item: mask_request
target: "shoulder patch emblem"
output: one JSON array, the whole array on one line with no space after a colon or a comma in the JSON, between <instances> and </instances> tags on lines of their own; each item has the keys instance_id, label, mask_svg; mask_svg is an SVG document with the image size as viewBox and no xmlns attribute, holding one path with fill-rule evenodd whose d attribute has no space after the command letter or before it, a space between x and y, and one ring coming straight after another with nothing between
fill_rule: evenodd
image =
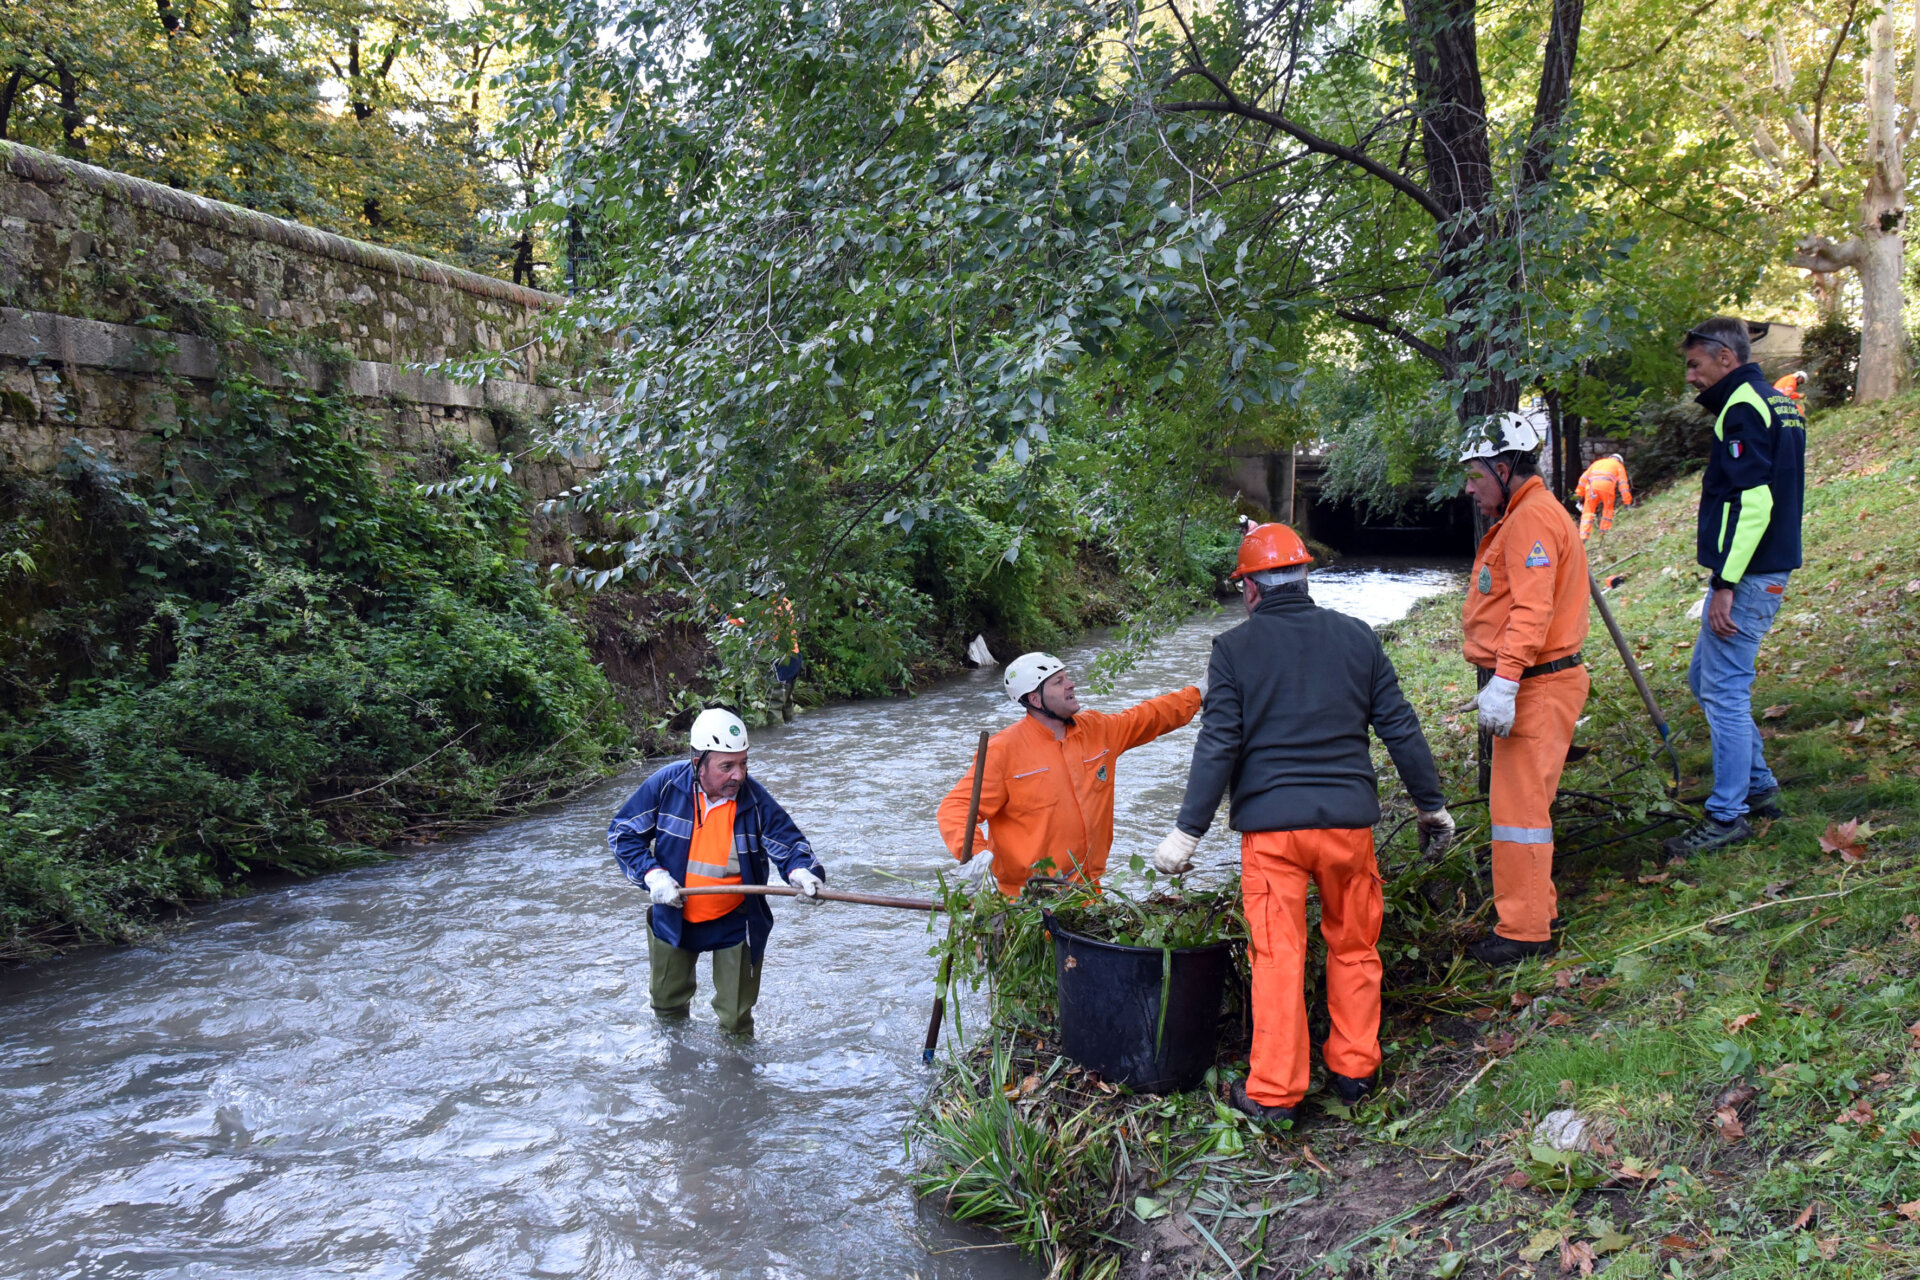
<instances>
[{"instance_id":1,"label":"shoulder patch emblem","mask_svg":"<svg viewBox=\"0 0 1920 1280\"><path fill-rule=\"evenodd\" d=\"M1492 591L1492 582L1490 565L1483 564L1480 569L1477 580L1478 590L1483 594L1491 595Z\"/></svg>"},{"instance_id":2,"label":"shoulder patch emblem","mask_svg":"<svg viewBox=\"0 0 1920 1280\"><path fill-rule=\"evenodd\" d=\"M1550 567L1551 561L1543 545L1542 541L1536 540L1524 562L1526 567Z\"/></svg>"},{"instance_id":3,"label":"shoulder patch emblem","mask_svg":"<svg viewBox=\"0 0 1920 1280\"><path fill-rule=\"evenodd\" d=\"M1737 439L1728 442L1728 451L1733 458L1739 458L1744 451L1744 446L1742 441Z\"/></svg>"},{"instance_id":4,"label":"shoulder patch emblem","mask_svg":"<svg viewBox=\"0 0 1920 1280\"><path fill-rule=\"evenodd\" d=\"M1103 765L1096 771L1096 779L1102 782L1107 781L1108 773L1107 766Z\"/></svg>"}]
</instances>

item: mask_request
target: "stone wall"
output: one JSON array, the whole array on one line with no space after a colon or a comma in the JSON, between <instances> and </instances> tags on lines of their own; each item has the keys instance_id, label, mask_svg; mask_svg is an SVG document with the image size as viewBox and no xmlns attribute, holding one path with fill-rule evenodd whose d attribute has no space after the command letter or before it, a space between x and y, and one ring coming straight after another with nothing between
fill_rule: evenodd
<instances>
[{"instance_id":1,"label":"stone wall","mask_svg":"<svg viewBox=\"0 0 1920 1280\"><path fill-rule=\"evenodd\" d=\"M527 428L566 398L550 386L561 362L535 339L536 321L559 297L0 141L0 465L43 471L52 468L73 439L129 468L150 470L182 406L209 399L220 380L239 366L271 383L297 382L355 397L387 432L382 451L416 458L457 437L490 452L515 450ZM413 366L485 352L507 353L517 365L509 378L472 386L425 374ZM572 468L544 465L515 468L534 497L551 496L577 481ZM253 328L272 334L272 359L232 337Z\"/></svg>"}]
</instances>

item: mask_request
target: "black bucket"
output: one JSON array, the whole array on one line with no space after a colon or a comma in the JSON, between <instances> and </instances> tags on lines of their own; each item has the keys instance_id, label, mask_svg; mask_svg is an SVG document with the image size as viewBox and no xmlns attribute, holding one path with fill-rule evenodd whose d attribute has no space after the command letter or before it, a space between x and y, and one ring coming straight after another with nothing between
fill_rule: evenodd
<instances>
[{"instance_id":1,"label":"black bucket","mask_svg":"<svg viewBox=\"0 0 1920 1280\"><path fill-rule=\"evenodd\" d=\"M1170 950L1117 945L1067 931L1049 912L1045 921L1055 944L1061 1034L1065 1056L1110 1082L1150 1093L1182 1092L1196 1087L1213 1064L1223 992L1233 964L1234 941ZM1163 972L1167 983L1163 1007Z\"/></svg>"}]
</instances>

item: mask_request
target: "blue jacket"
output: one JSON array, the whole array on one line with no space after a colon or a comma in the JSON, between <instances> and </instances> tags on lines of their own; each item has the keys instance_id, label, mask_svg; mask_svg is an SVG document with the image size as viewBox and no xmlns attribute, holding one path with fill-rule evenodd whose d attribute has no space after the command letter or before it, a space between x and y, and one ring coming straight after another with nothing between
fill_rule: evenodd
<instances>
[{"instance_id":1,"label":"blue jacket","mask_svg":"<svg viewBox=\"0 0 1920 1280\"><path fill-rule=\"evenodd\" d=\"M1788 396L1765 381L1758 365L1750 362L1732 371L1696 399L1715 419L1713 448L1703 476L1697 533L1697 562L1712 571L1715 588L1734 585L1748 574L1792 571L1802 565L1801 528L1806 440L1804 420Z\"/></svg>"},{"instance_id":2,"label":"blue jacket","mask_svg":"<svg viewBox=\"0 0 1920 1280\"><path fill-rule=\"evenodd\" d=\"M636 790L611 821L607 838L621 869L628 879L643 886L646 872L661 867L684 885L694 820L697 783L692 761L681 761L659 769ZM738 794L733 836L745 884L767 884L770 859L784 877L798 867L812 870L824 881L827 875L798 826L758 782L749 777ZM766 897L747 896L743 904L719 919L689 924L679 908L652 906L650 925L655 936L669 944L696 951L722 950L748 940L754 963L759 963L774 920Z\"/></svg>"}]
</instances>

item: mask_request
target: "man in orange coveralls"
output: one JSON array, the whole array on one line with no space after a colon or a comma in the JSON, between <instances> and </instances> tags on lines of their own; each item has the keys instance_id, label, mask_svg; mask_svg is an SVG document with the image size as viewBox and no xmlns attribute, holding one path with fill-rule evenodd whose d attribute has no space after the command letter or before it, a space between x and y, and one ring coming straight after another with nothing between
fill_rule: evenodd
<instances>
[{"instance_id":1,"label":"man in orange coveralls","mask_svg":"<svg viewBox=\"0 0 1920 1280\"><path fill-rule=\"evenodd\" d=\"M1599 513L1598 527L1603 534L1611 530L1616 499L1623 505L1631 506L1634 502L1623 457L1616 453L1597 460L1580 476L1574 493L1582 508L1579 530L1580 539L1585 543L1594 527L1596 512Z\"/></svg>"},{"instance_id":2,"label":"man in orange coveralls","mask_svg":"<svg viewBox=\"0 0 1920 1280\"><path fill-rule=\"evenodd\" d=\"M1463 608L1464 657L1479 669L1478 726L1494 735L1490 797L1493 887L1498 920L1494 931L1468 948L1470 957L1500 967L1551 952L1557 897L1552 878L1553 839L1551 806L1590 683L1580 650L1588 631L1589 578L1585 551L1570 518L1537 475L1535 453L1542 439L1526 414L1505 414L1490 439L1470 444L1460 457L1469 470L1467 487L1483 516L1495 521L1479 545Z\"/></svg>"},{"instance_id":3,"label":"man in orange coveralls","mask_svg":"<svg viewBox=\"0 0 1920 1280\"><path fill-rule=\"evenodd\" d=\"M1315 605L1306 588L1310 554L1288 526L1272 523L1254 527L1243 540L1234 577L1242 580L1248 619L1214 640L1202 723L1177 824L1154 853L1154 868L1169 875L1185 871L1225 792L1231 789L1230 825L1241 833L1243 901L1251 939L1253 1036L1248 1078L1229 1090L1234 1107L1259 1119L1293 1120L1310 1084L1309 1040L1304 988L1307 886L1317 884L1328 951L1327 992L1331 1029L1323 1051L1333 1092L1349 1104L1367 1095L1380 1064L1381 961L1376 948L1384 907L1371 830L1380 817L1378 785L1369 754L1369 727L1384 741L1419 813L1422 850L1447 847L1454 834L1430 751L1379 639L1365 622Z\"/></svg>"},{"instance_id":4,"label":"man in orange coveralls","mask_svg":"<svg viewBox=\"0 0 1920 1280\"><path fill-rule=\"evenodd\" d=\"M1807 379L1806 371L1800 370L1776 379L1774 387L1790 398L1796 408L1800 407L1804 399L1804 390Z\"/></svg>"},{"instance_id":5,"label":"man in orange coveralls","mask_svg":"<svg viewBox=\"0 0 1920 1280\"><path fill-rule=\"evenodd\" d=\"M1083 709L1065 664L1048 653L1029 653L1010 662L1003 681L1008 698L1025 709L1025 716L989 740L979 813L988 830L974 845L981 851L966 870L973 881L991 869L1003 894L1014 898L1036 871L1096 883L1105 869L1113 837L1115 768L1119 755L1187 724L1200 708L1202 689L1190 687L1157 697L1116 715ZM939 807L938 821L944 840L956 859L963 857L973 772L970 767Z\"/></svg>"}]
</instances>

